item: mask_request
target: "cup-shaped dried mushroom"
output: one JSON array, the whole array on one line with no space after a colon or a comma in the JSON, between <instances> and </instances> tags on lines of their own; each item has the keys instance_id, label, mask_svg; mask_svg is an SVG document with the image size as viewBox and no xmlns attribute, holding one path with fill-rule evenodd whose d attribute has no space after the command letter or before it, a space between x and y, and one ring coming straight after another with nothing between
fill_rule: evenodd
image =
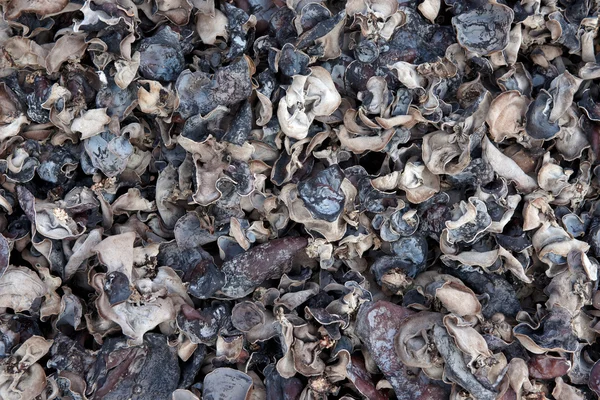
<instances>
[{"instance_id":1,"label":"cup-shaped dried mushroom","mask_svg":"<svg viewBox=\"0 0 600 400\"><path fill-rule=\"evenodd\" d=\"M0 364L0 396L4 399L34 399L41 395L46 385L46 375L42 366L36 362L43 357L48 351L52 345L52 341L39 336L32 336L23 343L12 356L4 359Z\"/></svg>"},{"instance_id":2,"label":"cup-shaped dried mushroom","mask_svg":"<svg viewBox=\"0 0 600 400\"><path fill-rule=\"evenodd\" d=\"M526 133L533 139L548 140L553 138L560 130L560 128L557 121L551 119L553 107L553 98L547 91L541 90L539 94L529 106L526 116L527 121L525 128Z\"/></svg>"},{"instance_id":3,"label":"cup-shaped dried mushroom","mask_svg":"<svg viewBox=\"0 0 600 400\"><path fill-rule=\"evenodd\" d=\"M519 139L524 130L525 118L525 114L530 101L527 97L522 95L517 91L512 90L500 94L492 101L489 112L486 119L492 139L496 142L501 142L508 138L512 138Z\"/></svg>"},{"instance_id":4,"label":"cup-shaped dried mushroom","mask_svg":"<svg viewBox=\"0 0 600 400\"><path fill-rule=\"evenodd\" d=\"M423 139L423 160L430 172L438 175L445 174L455 175L466 168L470 161L469 149L467 145L460 142L460 139L454 134L449 134L443 131L437 131L426 135Z\"/></svg>"},{"instance_id":5,"label":"cup-shaped dried mushroom","mask_svg":"<svg viewBox=\"0 0 600 400\"><path fill-rule=\"evenodd\" d=\"M527 350L535 354L543 354L550 351L575 352L578 346L578 341L571 324L572 317L568 310L558 306L554 306L551 311L537 323L523 322L514 327L514 335Z\"/></svg>"},{"instance_id":6,"label":"cup-shaped dried mushroom","mask_svg":"<svg viewBox=\"0 0 600 400\"><path fill-rule=\"evenodd\" d=\"M282 131L289 137L299 140L307 136L310 125L316 117L329 116L337 109L341 102L341 97L337 90L329 72L321 67L312 67L308 76L298 75L294 76L292 83L286 92L286 95L280 100L277 114Z\"/></svg>"},{"instance_id":7,"label":"cup-shaped dried mushroom","mask_svg":"<svg viewBox=\"0 0 600 400\"><path fill-rule=\"evenodd\" d=\"M314 218L321 219L331 222L336 220L343 210L345 202L345 194L341 189L341 185L344 178L343 171L336 165L328 168L320 172L314 177L308 180L298 183L298 195L304 202L305 207L310 211Z\"/></svg>"},{"instance_id":8,"label":"cup-shaped dried mushroom","mask_svg":"<svg viewBox=\"0 0 600 400\"><path fill-rule=\"evenodd\" d=\"M430 341L431 334L435 325L442 325L443 314L422 311L417 314L410 316L404 320L395 338L395 347L396 353L404 365L415 368L431 369L442 366L442 361L434 347Z\"/></svg>"},{"instance_id":9,"label":"cup-shaped dried mushroom","mask_svg":"<svg viewBox=\"0 0 600 400\"><path fill-rule=\"evenodd\" d=\"M461 242L470 243L474 241L483 234L492 223L492 219L488 213L487 207L484 202L474 197L469 198L468 203L463 201L452 210L452 215L450 220L446 222L447 236L447 240L451 243Z\"/></svg>"}]
</instances>

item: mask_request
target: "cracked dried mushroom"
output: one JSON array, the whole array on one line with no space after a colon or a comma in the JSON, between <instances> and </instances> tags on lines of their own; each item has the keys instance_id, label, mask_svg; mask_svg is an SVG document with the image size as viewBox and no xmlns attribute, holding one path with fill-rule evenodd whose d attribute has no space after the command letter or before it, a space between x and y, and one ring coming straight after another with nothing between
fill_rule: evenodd
<instances>
[{"instance_id":1,"label":"cracked dried mushroom","mask_svg":"<svg viewBox=\"0 0 600 400\"><path fill-rule=\"evenodd\" d=\"M357 0L245 0L0 0L0 398L9 400L102 399L356 400L361 399L435 400L590 399L600 396L600 292L597 285L600 250L600 110L599 3L591 1Z\"/></svg>"}]
</instances>

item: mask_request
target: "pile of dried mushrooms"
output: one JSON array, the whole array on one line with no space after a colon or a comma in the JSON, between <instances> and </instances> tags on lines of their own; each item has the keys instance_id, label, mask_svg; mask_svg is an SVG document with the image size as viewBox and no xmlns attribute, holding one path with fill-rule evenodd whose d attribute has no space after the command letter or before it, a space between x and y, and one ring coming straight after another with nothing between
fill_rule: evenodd
<instances>
[{"instance_id":1,"label":"pile of dried mushrooms","mask_svg":"<svg viewBox=\"0 0 600 400\"><path fill-rule=\"evenodd\" d=\"M0 0L0 399L7 400L199 400L384 400L488 400L597 399L600 392L600 294L597 283L600 252L600 74L599 1L593 0L45 0Z\"/></svg>"}]
</instances>

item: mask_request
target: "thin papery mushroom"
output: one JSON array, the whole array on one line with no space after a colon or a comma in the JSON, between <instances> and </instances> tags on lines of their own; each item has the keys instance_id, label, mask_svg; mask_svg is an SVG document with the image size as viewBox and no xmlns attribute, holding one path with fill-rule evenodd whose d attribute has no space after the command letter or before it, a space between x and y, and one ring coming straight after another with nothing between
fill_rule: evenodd
<instances>
[{"instance_id":1,"label":"thin papery mushroom","mask_svg":"<svg viewBox=\"0 0 600 400\"><path fill-rule=\"evenodd\" d=\"M552 139L560 130L558 123L552 119L553 103L553 98L551 94L544 90L541 90L537 97L530 104L526 116L527 121L525 127L526 132L532 139L547 140ZM558 111L557 115L561 115Z\"/></svg>"},{"instance_id":2,"label":"thin papery mushroom","mask_svg":"<svg viewBox=\"0 0 600 400\"><path fill-rule=\"evenodd\" d=\"M152 80L175 81L184 68L183 55L179 43L179 35L167 26L166 28L159 31L154 36L144 39L140 43L140 63L139 72L144 77Z\"/></svg>"},{"instance_id":3,"label":"thin papery mushroom","mask_svg":"<svg viewBox=\"0 0 600 400\"><path fill-rule=\"evenodd\" d=\"M141 344L145 333L153 329L160 324L167 321L173 320L175 316L173 301L163 293L152 293L136 294L136 298L129 297L127 301L111 306L108 295L104 289L104 284L106 277L104 274L98 274L93 277L92 284L99 295L95 303L99 313L103 318L114 322L120 326L124 334L130 338L132 344Z\"/></svg>"},{"instance_id":4,"label":"thin papery mushroom","mask_svg":"<svg viewBox=\"0 0 600 400\"><path fill-rule=\"evenodd\" d=\"M494 186L490 183L491 189L480 187L475 195L485 202L488 209L494 210L493 212L492 223L487 230L488 232L501 233L512 218L516 210L522 199L520 195L507 195L507 184L504 180L496 181Z\"/></svg>"},{"instance_id":5,"label":"thin papery mushroom","mask_svg":"<svg viewBox=\"0 0 600 400\"><path fill-rule=\"evenodd\" d=\"M111 210L114 215L120 215L135 212L151 212L156 210L155 203L144 198L139 190L134 188L131 188L124 194L118 197L111 205Z\"/></svg>"},{"instance_id":6,"label":"thin papery mushroom","mask_svg":"<svg viewBox=\"0 0 600 400\"><path fill-rule=\"evenodd\" d=\"M19 348L12 356L5 359L0 365L0 397L8 399L33 399L42 394L46 384L46 375L42 366L37 363L48 351L52 345L52 341L43 338L39 336L30 336Z\"/></svg>"},{"instance_id":7,"label":"thin papery mushroom","mask_svg":"<svg viewBox=\"0 0 600 400\"><path fill-rule=\"evenodd\" d=\"M37 298L43 297L47 293L48 289L44 283L35 272L25 267L8 266L0 278L0 286L2 289L2 293L0 296L0 307L10 307L17 312L19 312L30 309Z\"/></svg>"},{"instance_id":8,"label":"thin papery mushroom","mask_svg":"<svg viewBox=\"0 0 600 400\"><path fill-rule=\"evenodd\" d=\"M487 209L485 203L475 197L471 197L468 202L462 202L452 210L451 219L445 222L447 234L446 239L451 243L461 242L470 243L476 240L491 225L492 221Z\"/></svg>"},{"instance_id":9,"label":"thin papery mushroom","mask_svg":"<svg viewBox=\"0 0 600 400\"><path fill-rule=\"evenodd\" d=\"M94 247L93 251L98 254L99 261L106 266L108 272L122 272L128 279L132 279L133 275L133 247L136 236L134 232L128 232L119 235L115 235L107 238Z\"/></svg>"},{"instance_id":10,"label":"thin papery mushroom","mask_svg":"<svg viewBox=\"0 0 600 400\"><path fill-rule=\"evenodd\" d=\"M549 20L546 24L547 28L550 30L553 40L565 46L572 52L580 52L580 42L576 32L576 28L566 20L562 13L555 11L548 15Z\"/></svg>"},{"instance_id":11,"label":"thin papery mushroom","mask_svg":"<svg viewBox=\"0 0 600 400\"><path fill-rule=\"evenodd\" d=\"M438 131L426 135L423 139L423 161L431 172L438 175L445 174L453 175L459 173L469 164L470 160L469 148L466 144L462 145L457 136L443 131Z\"/></svg>"},{"instance_id":12,"label":"thin papery mushroom","mask_svg":"<svg viewBox=\"0 0 600 400\"><path fill-rule=\"evenodd\" d=\"M156 188L156 204L157 210L167 228L174 227L178 219L184 215L183 211L176 203L175 191L184 189L175 184L178 180L179 176L177 169L174 168L173 165L169 164L162 170L157 179Z\"/></svg>"},{"instance_id":13,"label":"thin papery mushroom","mask_svg":"<svg viewBox=\"0 0 600 400\"><path fill-rule=\"evenodd\" d=\"M96 290L99 296L96 300L96 306L101 317L120 325L124 333L131 338L134 343L140 344L144 333L162 323L173 319L175 315L175 306L186 302L192 303L177 275L169 268L161 269L153 280L146 278L136 279L144 275L139 271L133 272L134 255L133 242L135 234L122 234L132 238L127 251L131 258L124 261L118 258L124 256L118 253L113 259L104 256L103 260L108 268L108 274L97 274L93 276L91 283ZM104 254L102 245L109 245L109 241L104 241L96 249L100 254Z\"/></svg>"},{"instance_id":14,"label":"thin papery mushroom","mask_svg":"<svg viewBox=\"0 0 600 400\"><path fill-rule=\"evenodd\" d=\"M366 93L359 93L358 96L363 103L364 110L370 114L381 114L388 103L390 94L387 83L382 77L371 77L367 82L366 89Z\"/></svg>"},{"instance_id":15,"label":"thin papery mushroom","mask_svg":"<svg viewBox=\"0 0 600 400\"><path fill-rule=\"evenodd\" d=\"M248 358L249 353L244 348L244 335L228 336L224 337L220 334L217 338L215 347L216 349L216 360L232 363L240 363L245 362Z\"/></svg>"},{"instance_id":16,"label":"thin papery mushroom","mask_svg":"<svg viewBox=\"0 0 600 400\"><path fill-rule=\"evenodd\" d=\"M538 187L536 180L524 172L517 163L505 155L485 136L482 141L483 157L490 165L498 175L516 184L517 188L526 193L528 193L534 190Z\"/></svg>"},{"instance_id":17,"label":"thin papery mushroom","mask_svg":"<svg viewBox=\"0 0 600 400\"><path fill-rule=\"evenodd\" d=\"M81 133L81 140L86 139L101 133L105 130L105 126L112 120L106 113L106 109L96 109L87 111L82 115L74 119L71 125L71 131Z\"/></svg>"},{"instance_id":18,"label":"thin papery mushroom","mask_svg":"<svg viewBox=\"0 0 600 400\"><path fill-rule=\"evenodd\" d=\"M219 332L223 329L224 325L227 321L227 315L228 309L222 304L217 303L209 307L205 307L204 309L196 310L188 304L183 304L178 312L176 320L177 326L183 335L185 335L193 344L206 344L211 346L215 346L218 338Z\"/></svg>"},{"instance_id":19,"label":"thin papery mushroom","mask_svg":"<svg viewBox=\"0 0 600 400\"><path fill-rule=\"evenodd\" d=\"M48 268L40 266L36 266L36 269L42 281L46 287L46 292L44 295L43 302L40 308L40 319L44 321L50 316L59 314L61 305L60 296L55 292L61 285L61 279L52 275L51 274Z\"/></svg>"},{"instance_id":20,"label":"thin papery mushroom","mask_svg":"<svg viewBox=\"0 0 600 400\"><path fill-rule=\"evenodd\" d=\"M284 378L292 378L296 374L296 370L294 366L294 360L291 348L294 342L294 326L290 320L281 312L277 317L281 325L281 330L279 336L281 343L281 350L283 354L283 357L277 361L276 366L277 372ZM304 321L297 321L301 327L305 325Z\"/></svg>"},{"instance_id":21,"label":"thin papery mushroom","mask_svg":"<svg viewBox=\"0 0 600 400\"><path fill-rule=\"evenodd\" d=\"M228 40L227 23L227 16L222 11L215 9L214 11L214 15L210 15L202 13L198 13L196 21L196 29L203 43L210 45L214 45L218 37Z\"/></svg>"},{"instance_id":22,"label":"thin papery mushroom","mask_svg":"<svg viewBox=\"0 0 600 400\"><path fill-rule=\"evenodd\" d=\"M304 205L316 219L323 219L329 222L334 222L342 212L345 204L345 196L341 189L341 185L344 178L342 170L336 165L322 171L313 178L302 182L298 184L298 195L304 201Z\"/></svg>"},{"instance_id":23,"label":"thin papery mushroom","mask_svg":"<svg viewBox=\"0 0 600 400\"><path fill-rule=\"evenodd\" d=\"M331 302L325 309L328 313L340 316L341 317L346 317L356 312L363 303L372 301L372 294L355 281L351 281L346 282L343 286L335 284L326 286L324 290L341 290L343 292L341 297Z\"/></svg>"},{"instance_id":24,"label":"thin papery mushroom","mask_svg":"<svg viewBox=\"0 0 600 400\"><path fill-rule=\"evenodd\" d=\"M559 306L554 306L546 316L542 317L537 324L525 322L519 324L513 328L515 336L524 347L529 351L535 354L542 354L548 351L557 351L572 352L576 351L578 342L571 325L572 317L568 310Z\"/></svg>"},{"instance_id":25,"label":"thin papery mushroom","mask_svg":"<svg viewBox=\"0 0 600 400\"><path fill-rule=\"evenodd\" d=\"M584 198L583 193L587 193L590 187L591 179L591 164L585 161L581 163L574 179L571 180L569 185L564 188L555 199L553 203L557 205L568 205L571 207L576 208L580 205ZM571 172L567 170L566 172Z\"/></svg>"},{"instance_id":26,"label":"thin papery mushroom","mask_svg":"<svg viewBox=\"0 0 600 400\"><path fill-rule=\"evenodd\" d=\"M137 95L138 95L138 106L142 112L152 115L157 115L162 117L166 117L172 113L178 106L178 101L176 95L168 88L163 87L159 82L154 81L140 80L140 84ZM149 90L145 89L149 86Z\"/></svg>"},{"instance_id":27,"label":"thin papery mushroom","mask_svg":"<svg viewBox=\"0 0 600 400\"><path fill-rule=\"evenodd\" d=\"M141 56L140 52L135 52L132 56L130 60L119 60L115 61L115 65L116 73L114 79L116 84L119 88L124 89L128 87L135 78L137 74L141 61Z\"/></svg>"},{"instance_id":28,"label":"thin papery mushroom","mask_svg":"<svg viewBox=\"0 0 600 400\"><path fill-rule=\"evenodd\" d=\"M319 59L324 60L329 60L338 58L342 53L342 49L340 46L340 38L344 29L346 20L346 12L340 11L330 19L320 22L312 29L304 33L299 37L298 46L301 47L312 40L314 40L315 45L319 47L322 54L319 55Z\"/></svg>"},{"instance_id":29,"label":"thin papery mushroom","mask_svg":"<svg viewBox=\"0 0 600 400\"><path fill-rule=\"evenodd\" d=\"M423 15L423 16L433 23L439 14L441 3L439 0L427 0L417 6L419 10Z\"/></svg>"},{"instance_id":30,"label":"thin papery mushroom","mask_svg":"<svg viewBox=\"0 0 600 400\"><path fill-rule=\"evenodd\" d=\"M25 13L34 13L40 16L47 16L59 13L62 10L68 5L68 1L46 2L48 1L32 1L34 2L18 0L7 3L4 10L6 14L6 18L10 20L16 19L21 15Z\"/></svg>"},{"instance_id":31,"label":"thin papery mushroom","mask_svg":"<svg viewBox=\"0 0 600 400\"><path fill-rule=\"evenodd\" d=\"M178 25L185 25L188 23L191 11L192 11L192 4L185 0L158 0L156 3L157 9L156 14L163 15L169 19L169 20Z\"/></svg>"},{"instance_id":32,"label":"thin papery mushroom","mask_svg":"<svg viewBox=\"0 0 600 400\"><path fill-rule=\"evenodd\" d=\"M49 73L53 73L57 72L64 61L75 61L82 57L87 47L87 43L85 41L85 34L81 33L68 33L58 39L55 44L46 57L46 67Z\"/></svg>"},{"instance_id":33,"label":"thin papery mushroom","mask_svg":"<svg viewBox=\"0 0 600 400\"><path fill-rule=\"evenodd\" d=\"M503 92L492 101L489 112L486 118L490 134L494 142L501 142L508 138L512 138L519 139L524 131L525 115L527 107L530 101L527 97L522 95L518 91L510 90L512 91Z\"/></svg>"},{"instance_id":34,"label":"thin papery mushroom","mask_svg":"<svg viewBox=\"0 0 600 400\"><path fill-rule=\"evenodd\" d=\"M569 178L572 172L567 170L566 171L556 163L556 161L550 158L550 154L546 153L544 156L543 164L538 173L537 181L540 187L555 196L559 195L561 191L570 185Z\"/></svg>"},{"instance_id":35,"label":"thin papery mushroom","mask_svg":"<svg viewBox=\"0 0 600 400\"><path fill-rule=\"evenodd\" d=\"M278 324L276 319L270 311L266 310L262 304L247 301L236 304L233 309L231 319L234 327L245 333L246 339L251 343L268 340L278 335Z\"/></svg>"},{"instance_id":36,"label":"thin papery mushroom","mask_svg":"<svg viewBox=\"0 0 600 400\"><path fill-rule=\"evenodd\" d=\"M188 390L181 389L177 389L172 393L171 400L199 400L199 398L190 391Z\"/></svg>"},{"instance_id":37,"label":"thin papery mushroom","mask_svg":"<svg viewBox=\"0 0 600 400\"><path fill-rule=\"evenodd\" d=\"M587 243L574 239L562 228L550 222L545 222L536 232L532 237L532 241L534 248L538 254L539 259L551 268L557 264L562 264L567 261L567 257L571 251L578 251L585 252L590 248ZM596 274L592 271L589 272L592 274L591 279L596 280ZM589 265L589 259L584 262ZM587 259L584 253L583 258Z\"/></svg>"},{"instance_id":38,"label":"thin papery mushroom","mask_svg":"<svg viewBox=\"0 0 600 400\"><path fill-rule=\"evenodd\" d=\"M329 72L321 67L313 67L309 76L299 75L294 76L291 86L288 89L285 96L279 103L277 115L283 132L288 136L298 140L304 138L308 134L308 130L314 118L331 115L337 109L341 102L341 97L336 89Z\"/></svg>"},{"instance_id":39,"label":"thin papery mushroom","mask_svg":"<svg viewBox=\"0 0 600 400\"><path fill-rule=\"evenodd\" d=\"M0 160L0 170L9 182L18 183L25 183L29 182L34 178L36 170L39 168L40 164L36 157L32 157L29 153L31 152L18 146L13 153L7 156L6 160Z\"/></svg>"},{"instance_id":40,"label":"thin papery mushroom","mask_svg":"<svg viewBox=\"0 0 600 400\"><path fill-rule=\"evenodd\" d=\"M550 92L553 97L553 105L549 120L551 123L558 120L567 110L572 104L574 95L578 91L581 81L581 80L573 76L567 70L565 72L553 80L550 87Z\"/></svg>"},{"instance_id":41,"label":"thin papery mushroom","mask_svg":"<svg viewBox=\"0 0 600 400\"><path fill-rule=\"evenodd\" d=\"M535 46L531 54L531 58L534 63L537 64L543 68L548 68L551 64L551 62L559 57L563 54L563 50L559 46L551 45L545 45L543 44Z\"/></svg>"},{"instance_id":42,"label":"thin papery mushroom","mask_svg":"<svg viewBox=\"0 0 600 400\"><path fill-rule=\"evenodd\" d=\"M350 133L343 124L337 133L338 138L343 148L345 148L357 154L361 154L367 151L379 151L383 150L392 138L395 133L395 129L387 129L382 132L381 135L367 136L357 136Z\"/></svg>"},{"instance_id":43,"label":"thin papery mushroom","mask_svg":"<svg viewBox=\"0 0 600 400\"><path fill-rule=\"evenodd\" d=\"M285 289L285 286L280 285L280 291L288 293L283 293L281 297L275 301L275 306L284 305L287 309L292 310L305 302L314 296L318 293L320 289L317 283L312 282L308 282L304 283L304 289L300 290L297 286L299 282L297 282L289 288Z\"/></svg>"},{"instance_id":44,"label":"thin papery mushroom","mask_svg":"<svg viewBox=\"0 0 600 400\"><path fill-rule=\"evenodd\" d=\"M365 361L359 357L350 357L350 359L346 366L346 371L345 375L353 384L357 391L363 395L375 400L382 400L386 398L376 387L372 381L370 376L366 370ZM346 352L341 352L339 353L343 354Z\"/></svg>"},{"instance_id":45,"label":"thin papery mushroom","mask_svg":"<svg viewBox=\"0 0 600 400\"><path fill-rule=\"evenodd\" d=\"M439 191L440 185L440 181L439 176L431 172L427 167L417 160L409 160L406 164L398 180L398 187L406 192L407 199L412 203L419 204L429 199Z\"/></svg>"},{"instance_id":46,"label":"thin papery mushroom","mask_svg":"<svg viewBox=\"0 0 600 400\"><path fill-rule=\"evenodd\" d=\"M560 377L556 377L555 382L556 386L552 392L552 394L555 398L559 398L567 400L582 400L585 398L582 391L564 382L564 380Z\"/></svg>"},{"instance_id":47,"label":"thin papery mushroom","mask_svg":"<svg viewBox=\"0 0 600 400\"><path fill-rule=\"evenodd\" d=\"M469 357L468 365L470 366L478 360L485 364L485 359L492 357L492 353L489 349L485 340L473 327L471 324L458 317L451 315L446 315L443 320L444 321L444 325L448 332L453 338L458 348Z\"/></svg>"},{"instance_id":48,"label":"thin papery mushroom","mask_svg":"<svg viewBox=\"0 0 600 400\"><path fill-rule=\"evenodd\" d=\"M561 124L561 130L555 139L556 147L564 159L571 161L580 157L585 149L589 148L590 144L586 136L582 127L582 119L576 111L573 105L570 107L562 117L568 122Z\"/></svg>"},{"instance_id":49,"label":"thin papery mushroom","mask_svg":"<svg viewBox=\"0 0 600 400\"><path fill-rule=\"evenodd\" d=\"M407 62L403 61L399 61L387 67L396 71L396 76L401 83L409 89L414 89L423 88L427 87L427 80L417 71L417 66Z\"/></svg>"},{"instance_id":50,"label":"thin papery mushroom","mask_svg":"<svg viewBox=\"0 0 600 400\"><path fill-rule=\"evenodd\" d=\"M84 396L87 388L85 380L85 375L96 360L94 356L82 346L78 343L69 338L63 334L59 334L52 345L50 352L51 356L47 363L48 367L54 368L59 372L59 376L70 382L71 386L71 391Z\"/></svg>"},{"instance_id":51,"label":"thin papery mushroom","mask_svg":"<svg viewBox=\"0 0 600 400\"><path fill-rule=\"evenodd\" d=\"M507 371L502 380L499 386L499 391L502 396L510 395L511 391L513 393L512 398L523 399L523 395L531 390L533 386L530 381L526 362L520 358L513 358L508 365Z\"/></svg>"},{"instance_id":52,"label":"thin papery mushroom","mask_svg":"<svg viewBox=\"0 0 600 400\"><path fill-rule=\"evenodd\" d=\"M377 17L383 19L387 19L398 10L398 4L392 1L381 0L372 2L361 0L351 0L346 5L346 11L349 16L353 16L357 14L362 15L374 14Z\"/></svg>"},{"instance_id":53,"label":"thin papery mushroom","mask_svg":"<svg viewBox=\"0 0 600 400\"><path fill-rule=\"evenodd\" d=\"M480 266L485 269L489 268L493 266L497 267L496 263L500 259L502 262L502 269L507 270L514 274L520 280L527 283L531 283L532 279L526 275L525 269L528 265L523 265L511 252L500 246L497 250L493 250L485 252L468 251L462 252L456 255L446 254L442 256L442 261L456 261L462 264L470 266Z\"/></svg>"},{"instance_id":54,"label":"thin papery mushroom","mask_svg":"<svg viewBox=\"0 0 600 400\"><path fill-rule=\"evenodd\" d=\"M470 392L475 397L479 399L489 399L491 400L496 398L496 392L486 387L478 381L474 375L470 372L461 352L457 346L455 346L447 330L443 326L436 325L433 329L432 337L438 351L445 362L444 367L444 375L445 379L458 384Z\"/></svg>"},{"instance_id":55,"label":"thin papery mushroom","mask_svg":"<svg viewBox=\"0 0 600 400\"><path fill-rule=\"evenodd\" d=\"M523 226L523 230L526 231L540 227L544 222L550 222L554 220L554 213L549 203L551 199L551 197L540 192L535 192L524 197L526 200L523 212L524 221Z\"/></svg>"},{"instance_id":56,"label":"thin papery mushroom","mask_svg":"<svg viewBox=\"0 0 600 400\"><path fill-rule=\"evenodd\" d=\"M134 150L126 135L116 136L106 131L86 139L84 142L85 153L91 162L93 168L97 168L109 177L113 177L123 172L127 166L128 159L133 154Z\"/></svg>"},{"instance_id":57,"label":"thin papery mushroom","mask_svg":"<svg viewBox=\"0 0 600 400\"><path fill-rule=\"evenodd\" d=\"M437 352L430 342L430 334L436 324L441 326L443 318L443 314L422 311L417 314L410 316L404 320L395 338L395 347L396 353L404 365L414 368L432 369L442 367L442 361Z\"/></svg>"},{"instance_id":58,"label":"thin papery mushroom","mask_svg":"<svg viewBox=\"0 0 600 400\"><path fill-rule=\"evenodd\" d=\"M401 203L397 208L390 208L384 213L377 215L371 222L373 227L380 230L380 235L385 241L394 242L398 240L402 237L412 236L418 228L420 218L416 210L412 210Z\"/></svg>"},{"instance_id":59,"label":"thin papery mushroom","mask_svg":"<svg viewBox=\"0 0 600 400\"><path fill-rule=\"evenodd\" d=\"M474 293L470 289L460 282L452 281L441 282L437 281L427 286L426 290L432 292L437 300L449 311L459 316L468 316L479 315L481 312L481 305Z\"/></svg>"},{"instance_id":60,"label":"thin papery mushroom","mask_svg":"<svg viewBox=\"0 0 600 400\"><path fill-rule=\"evenodd\" d=\"M321 342L309 336L307 338L303 339L296 337L291 349L294 361L294 367L297 372L304 376L321 376L325 370L325 364L320 357L322 350Z\"/></svg>"},{"instance_id":61,"label":"thin papery mushroom","mask_svg":"<svg viewBox=\"0 0 600 400\"><path fill-rule=\"evenodd\" d=\"M310 0L252 0L221 3L205 0L108 1L59 2L10 0L1 5L0 42L0 286L0 390L19 389L6 398L172 399L224 398L255 399L396 398L407 400L517 399L547 397L582 398L598 390L595 341L600 331L600 294L596 293L600 232L597 202L600 119L595 8L588 0L461 3L448 0L444 12L439 0L405 3L388 0L354 0L338 5ZM55 341L46 364L19 365L15 356L42 335Z\"/></svg>"},{"instance_id":62,"label":"thin papery mushroom","mask_svg":"<svg viewBox=\"0 0 600 400\"><path fill-rule=\"evenodd\" d=\"M581 67L578 74L580 78L585 79L597 79L598 76L600 76L600 65L595 62L589 62L587 63Z\"/></svg>"},{"instance_id":63,"label":"thin papery mushroom","mask_svg":"<svg viewBox=\"0 0 600 400\"><path fill-rule=\"evenodd\" d=\"M221 193L216 186L218 180L223 176L223 172L228 165L223 159L224 157L225 147L217 142L210 136L206 141L199 145L194 147L194 154L193 158L196 171L196 184L197 190L193 197L194 201L201 205L207 205L216 201L221 197Z\"/></svg>"},{"instance_id":64,"label":"thin papery mushroom","mask_svg":"<svg viewBox=\"0 0 600 400\"><path fill-rule=\"evenodd\" d=\"M24 113L21 105L15 93L3 82L0 86L0 97L2 100L4 105L0 114L0 132L2 132L1 138L5 140L19 133L20 127L29 122Z\"/></svg>"}]
</instances>

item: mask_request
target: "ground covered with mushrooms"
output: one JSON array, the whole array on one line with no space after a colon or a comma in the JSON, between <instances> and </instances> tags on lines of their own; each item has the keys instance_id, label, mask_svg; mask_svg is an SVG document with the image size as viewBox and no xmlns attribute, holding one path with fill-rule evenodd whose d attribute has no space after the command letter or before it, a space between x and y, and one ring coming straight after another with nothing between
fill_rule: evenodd
<instances>
[{"instance_id":1,"label":"ground covered with mushrooms","mask_svg":"<svg viewBox=\"0 0 600 400\"><path fill-rule=\"evenodd\" d=\"M320 399L481 400L597 399L600 392L600 293L597 286L600 249L600 68L597 0L225 0L0 0L0 400L199 400L316 400Z\"/></svg>"}]
</instances>

